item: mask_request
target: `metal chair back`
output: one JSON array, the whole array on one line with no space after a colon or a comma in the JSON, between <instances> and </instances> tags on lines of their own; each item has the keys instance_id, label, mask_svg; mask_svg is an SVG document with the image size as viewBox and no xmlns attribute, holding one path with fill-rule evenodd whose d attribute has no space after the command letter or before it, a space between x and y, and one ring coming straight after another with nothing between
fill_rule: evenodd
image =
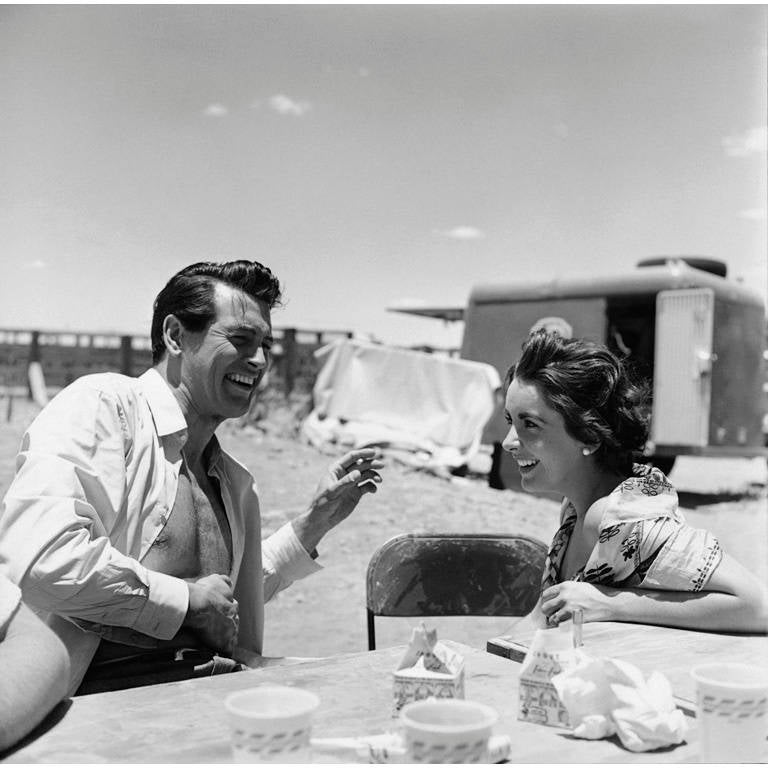
<instances>
[{"instance_id":1,"label":"metal chair back","mask_svg":"<svg viewBox=\"0 0 768 768\"><path fill-rule=\"evenodd\" d=\"M534 608L539 597L540 585L547 549L541 541L523 535L503 534L401 534L387 541L372 556L367 569L366 588L368 643L369 651L375 648L374 616L524 616Z\"/></svg>"}]
</instances>

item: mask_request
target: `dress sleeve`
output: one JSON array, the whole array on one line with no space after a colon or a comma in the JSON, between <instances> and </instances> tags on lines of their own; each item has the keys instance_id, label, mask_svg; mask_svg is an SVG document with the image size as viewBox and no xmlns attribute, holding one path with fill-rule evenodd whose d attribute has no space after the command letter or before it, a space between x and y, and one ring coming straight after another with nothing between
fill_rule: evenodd
<instances>
[{"instance_id":1,"label":"dress sleeve","mask_svg":"<svg viewBox=\"0 0 768 768\"><path fill-rule=\"evenodd\" d=\"M126 489L125 457L129 435L124 409L116 397L88 384L75 384L57 395L25 433L17 460L17 471L0 512L0 571L21 587L25 600L34 608L55 613L74 621L83 620L96 624L131 627L151 636L169 640L179 628L187 611L188 589L182 580L146 569L138 561L125 555L113 546L108 536L122 510Z\"/></svg>"},{"instance_id":2,"label":"dress sleeve","mask_svg":"<svg viewBox=\"0 0 768 768\"><path fill-rule=\"evenodd\" d=\"M642 587L673 591L701 591L706 585L722 558L722 550L718 541L711 532L681 524L671 533L651 564L642 583Z\"/></svg>"},{"instance_id":3,"label":"dress sleeve","mask_svg":"<svg viewBox=\"0 0 768 768\"><path fill-rule=\"evenodd\" d=\"M657 469L654 475L630 479L615 490L608 498L599 528L598 541L583 572L586 581L619 587L634 587L672 591L700 591L706 584L722 558L722 551L717 540L710 532L688 526L678 508L676 492Z\"/></svg>"}]
</instances>

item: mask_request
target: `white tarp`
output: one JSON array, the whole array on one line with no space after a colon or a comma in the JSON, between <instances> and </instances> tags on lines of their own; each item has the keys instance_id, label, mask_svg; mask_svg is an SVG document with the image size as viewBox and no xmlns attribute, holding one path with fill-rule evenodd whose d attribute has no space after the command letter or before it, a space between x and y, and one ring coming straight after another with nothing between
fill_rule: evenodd
<instances>
[{"instance_id":1,"label":"white tarp","mask_svg":"<svg viewBox=\"0 0 768 768\"><path fill-rule=\"evenodd\" d=\"M495 393L501 384L497 370L491 365L389 347L355 340L341 340L317 350L315 355L322 363L314 388L314 409L302 425L302 433L309 442L317 446L333 444L356 447L377 445L396 450L410 463L426 466L458 467L466 463L478 450L483 427L494 411Z\"/></svg>"}]
</instances>

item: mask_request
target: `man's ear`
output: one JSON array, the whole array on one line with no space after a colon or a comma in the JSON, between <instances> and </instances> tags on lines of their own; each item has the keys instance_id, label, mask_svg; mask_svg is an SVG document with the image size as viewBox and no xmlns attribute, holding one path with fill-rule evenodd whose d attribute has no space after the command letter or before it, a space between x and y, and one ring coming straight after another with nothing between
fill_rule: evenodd
<instances>
[{"instance_id":1,"label":"man's ear","mask_svg":"<svg viewBox=\"0 0 768 768\"><path fill-rule=\"evenodd\" d=\"M183 326L177 317L172 314L168 314L163 321L163 339L167 353L171 357L177 357L181 354L183 342L184 330Z\"/></svg>"}]
</instances>

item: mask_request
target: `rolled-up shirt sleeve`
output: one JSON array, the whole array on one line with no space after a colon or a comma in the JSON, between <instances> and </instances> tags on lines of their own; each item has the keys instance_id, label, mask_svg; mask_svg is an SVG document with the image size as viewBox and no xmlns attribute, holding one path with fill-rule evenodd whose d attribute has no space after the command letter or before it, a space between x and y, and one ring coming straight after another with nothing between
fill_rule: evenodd
<instances>
[{"instance_id":1,"label":"rolled-up shirt sleeve","mask_svg":"<svg viewBox=\"0 0 768 768\"><path fill-rule=\"evenodd\" d=\"M185 617L188 603L188 589L185 581L148 570L136 560L121 553L110 543L110 533L124 522L126 487L125 457L131 447L125 414L119 402L112 396L86 383L74 384L55 397L25 434L17 461L17 472L0 510L0 570L20 586L26 602L38 609L97 624L131 627L156 638L169 639L175 635Z\"/></svg>"},{"instance_id":2,"label":"rolled-up shirt sleeve","mask_svg":"<svg viewBox=\"0 0 768 768\"><path fill-rule=\"evenodd\" d=\"M322 569L321 565L310 556L299 541L291 523L286 523L272 535L262 541L262 560L264 579L264 600L268 601L278 592L296 581Z\"/></svg>"}]
</instances>

